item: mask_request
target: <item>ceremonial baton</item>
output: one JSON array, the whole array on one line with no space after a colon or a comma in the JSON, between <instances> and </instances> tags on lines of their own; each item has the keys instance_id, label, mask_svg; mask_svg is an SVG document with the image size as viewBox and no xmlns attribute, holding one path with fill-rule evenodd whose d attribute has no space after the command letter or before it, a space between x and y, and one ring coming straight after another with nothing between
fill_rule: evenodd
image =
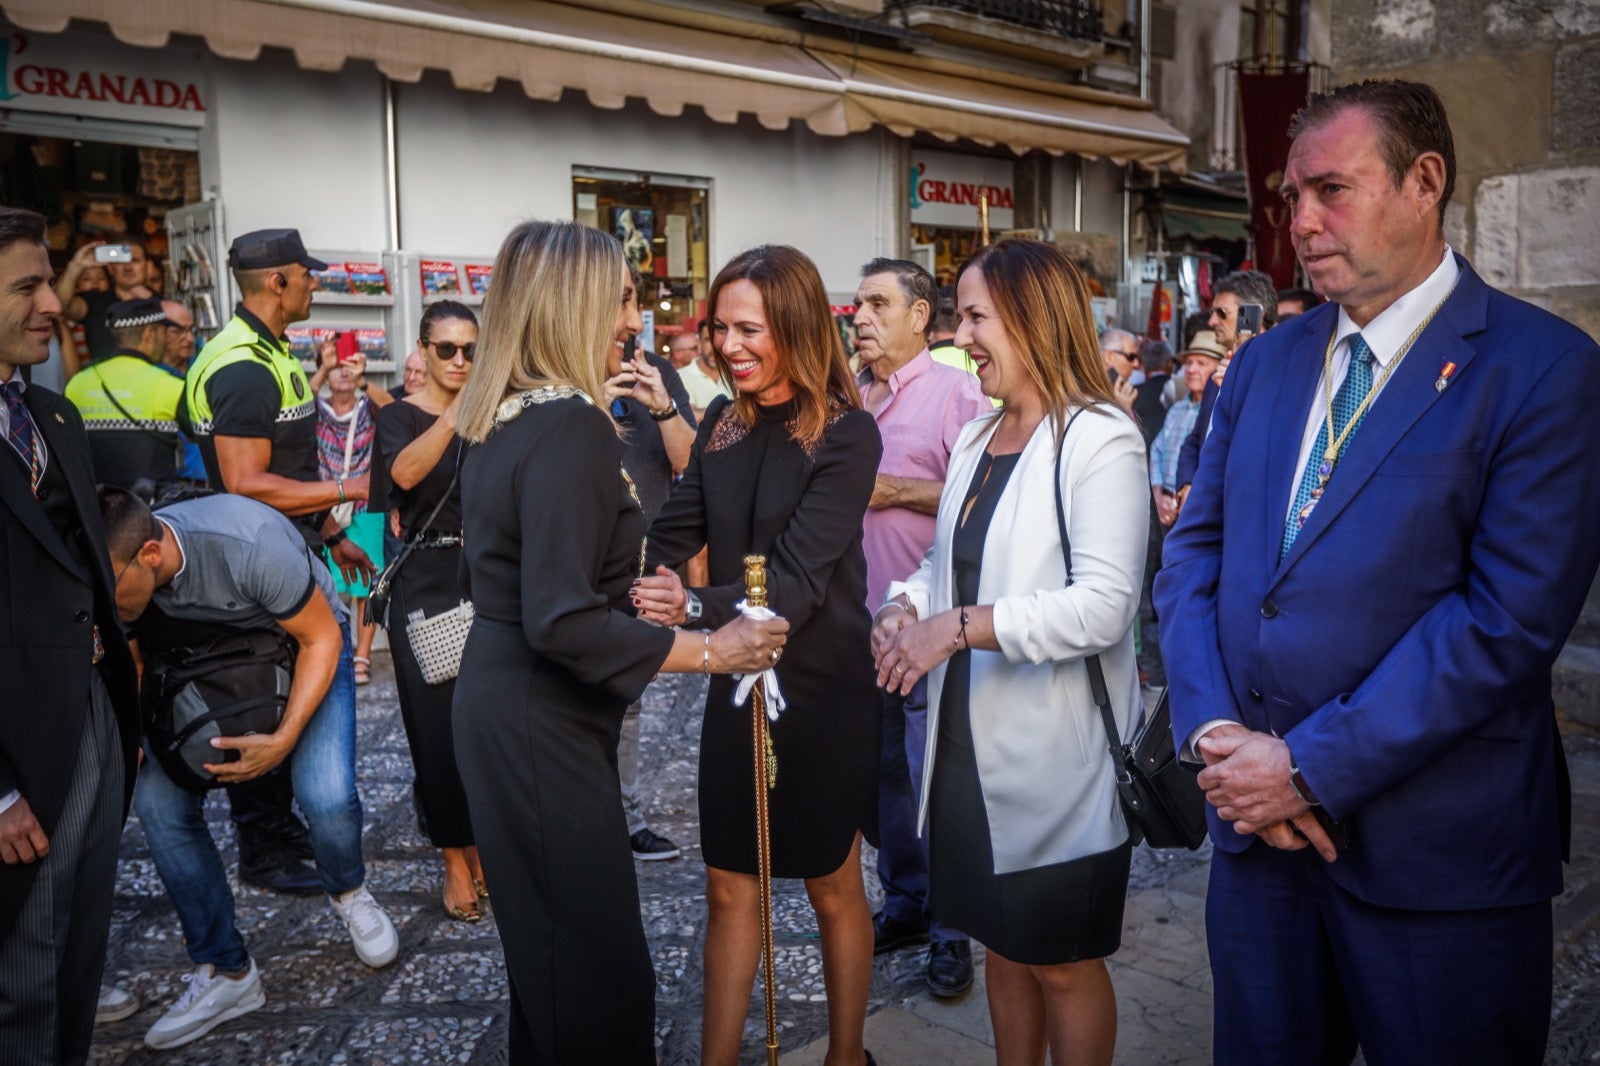
<instances>
[{"instance_id":1,"label":"ceremonial baton","mask_svg":"<svg viewBox=\"0 0 1600 1066\"><path fill-rule=\"evenodd\" d=\"M758 678L751 692L751 709L753 733L753 780L755 797L763 963L767 1059L769 1066L777 1066L779 1045L777 1033L773 919L768 792L775 787L777 766L768 725L766 685ZM767 607L765 557L758 555L744 556L746 604L751 608Z\"/></svg>"}]
</instances>

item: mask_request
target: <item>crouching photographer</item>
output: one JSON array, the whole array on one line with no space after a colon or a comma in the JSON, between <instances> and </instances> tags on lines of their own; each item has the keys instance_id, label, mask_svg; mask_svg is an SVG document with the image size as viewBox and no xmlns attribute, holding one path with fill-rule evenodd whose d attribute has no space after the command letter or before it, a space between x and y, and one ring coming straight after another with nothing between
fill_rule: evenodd
<instances>
[{"instance_id":1,"label":"crouching photographer","mask_svg":"<svg viewBox=\"0 0 1600 1066\"><path fill-rule=\"evenodd\" d=\"M355 701L349 614L337 598L330 574L289 519L265 505L238 495L216 495L169 504L156 512L129 491L102 486L100 502L113 569L118 612L131 629L145 667L141 698L147 733L146 757L139 771L134 803L159 873L179 916L195 972L184 977L187 989L145 1037L150 1047L173 1048L265 1003L260 976L235 922L234 902L220 856L202 815L206 788L252 780L286 762L306 820L324 891L351 933L357 957L373 968L394 960L398 946L393 924L363 885L362 813L355 783Z\"/></svg>"}]
</instances>

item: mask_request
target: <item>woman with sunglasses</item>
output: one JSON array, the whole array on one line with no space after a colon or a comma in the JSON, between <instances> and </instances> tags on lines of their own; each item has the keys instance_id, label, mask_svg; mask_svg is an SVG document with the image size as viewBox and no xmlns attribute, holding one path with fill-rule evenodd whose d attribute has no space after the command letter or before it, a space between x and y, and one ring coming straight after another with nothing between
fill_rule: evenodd
<instances>
[{"instance_id":1,"label":"woman with sunglasses","mask_svg":"<svg viewBox=\"0 0 1600 1066\"><path fill-rule=\"evenodd\" d=\"M401 711L413 759L420 828L442 852L444 868L443 907L452 918L470 923L481 919L479 900L486 894L463 786L454 755L451 714L455 682L425 683L403 621L416 609L429 616L456 607L463 598L458 581L462 520L458 466L464 444L455 431L459 395L468 378L478 334L478 322L472 310L454 301L440 301L427 307L420 325L420 349L427 364L424 386L379 412L376 469L390 485L388 507L397 511L401 535L411 549L395 576L389 634Z\"/></svg>"}]
</instances>

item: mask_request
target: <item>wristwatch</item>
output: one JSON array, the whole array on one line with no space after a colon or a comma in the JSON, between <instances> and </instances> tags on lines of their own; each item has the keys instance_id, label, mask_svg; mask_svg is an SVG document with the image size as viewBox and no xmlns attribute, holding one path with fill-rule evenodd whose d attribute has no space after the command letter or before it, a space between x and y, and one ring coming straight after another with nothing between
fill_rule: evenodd
<instances>
[{"instance_id":1,"label":"wristwatch","mask_svg":"<svg viewBox=\"0 0 1600 1066\"><path fill-rule=\"evenodd\" d=\"M657 422L663 422L671 419L679 414L679 410L675 399L670 399L668 407L661 412L649 411L650 417Z\"/></svg>"},{"instance_id":2,"label":"wristwatch","mask_svg":"<svg viewBox=\"0 0 1600 1066\"><path fill-rule=\"evenodd\" d=\"M1290 767L1291 775L1290 780L1291 786L1299 798L1312 807L1321 807L1320 803L1304 778L1297 764L1292 762Z\"/></svg>"},{"instance_id":3,"label":"wristwatch","mask_svg":"<svg viewBox=\"0 0 1600 1066\"><path fill-rule=\"evenodd\" d=\"M698 596L691 591L686 590L686 621L691 622L697 622L703 617L703 605Z\"/></svg>"}]
</instances>

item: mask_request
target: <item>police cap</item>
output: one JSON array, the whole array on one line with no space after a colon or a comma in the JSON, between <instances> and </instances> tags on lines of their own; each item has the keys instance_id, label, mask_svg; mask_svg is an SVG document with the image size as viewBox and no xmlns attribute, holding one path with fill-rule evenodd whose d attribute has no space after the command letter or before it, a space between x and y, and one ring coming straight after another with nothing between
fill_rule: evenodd
<instances>
[{"instance_id":1,"label":"police cap","mask_svg":"<svg viewBox=\"0 0 1600 1066\"><path fill-rule=\"evenodd\" d=\"M156 298L143 298L116 302L109 306L106 313L106 324L108 329L117 330L143 327L153 325L175 325L167 317L161 305L161 301Z\"/></svg>"},{"instance_id":2,"label":"police cap","mask_svg":"<svg viewBox=\"0 0 1600 1066\"><path fill-rule=\"evenodd\" d=\"M235 270L250 270L284 266L296 262L312 270L327 270L328 264L310 256L297 228L259 230L241 235L233 241L228 254L228 266Z\"/></svg>"}]
</instances>

